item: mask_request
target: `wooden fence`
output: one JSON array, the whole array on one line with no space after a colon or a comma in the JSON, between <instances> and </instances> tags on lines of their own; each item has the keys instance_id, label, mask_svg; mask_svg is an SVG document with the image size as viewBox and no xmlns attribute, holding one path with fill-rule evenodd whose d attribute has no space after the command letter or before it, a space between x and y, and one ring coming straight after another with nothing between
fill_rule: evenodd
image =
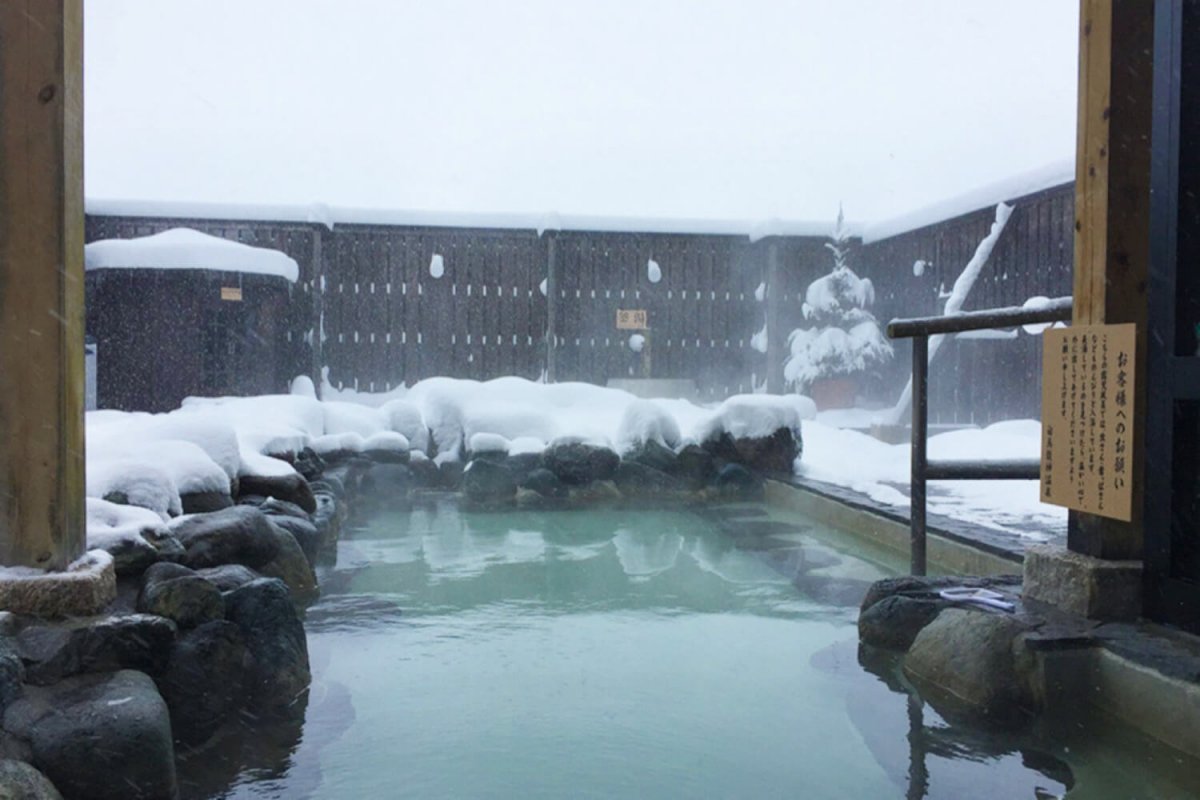
<instances>
[{"instance_id":1,"label":"wooden fence","mask_svg":"<svg viewBox=\"0 0 1200 800\"><path fill-rule=\"evenodd\" d=\"M944 345L930 370L930 422L982 424L1000 419L1040 417L1041 338L1015 331L1011 338L989 334L959 336ZM1074 184L1066 184L1007 201L1013 206L1013 213L968 298L966 310L1018 305L1035 296L1069 296L1072 292L1074 213ZM874 314L882 320L940 313L947 294L995 220L994 205L954 218L877 241L868 241L861 250L858 266L861 275L871 278L878 292ZM883 402L894 396L910 373L911 353L908 342L896 342L896 355L876 385L884 391L876 399Z\"/></svg>"},{"instance_id":2,"label":"wooden fence","mask_svg":"<svg viewBox=\"0 0 1200 800\"><path fill-rule=\"evenodd\" d=\"M499 229L353 224L324 225L300 222L88 215L86 240L142 236L180 226L287 253L301 266L280 374L319 374L323 366L332 385L375 393L437 375L482 379L508 375L603 384L616 377L691 378L705 400L751 390L767 381L768 356L751 346L753 334L767 327L773 389L779 389L787 332L803 324L801 309L805 287L833 264L822 237L781 237L752 243L745 236ZM850 265L876 284L878 319L934 313L991 224L990 208L877 241L853 243ZM1037 414L1040 340L1022 334L1015 339L960 339L944 349L932 372L931 421L978 422ZM972 308L1018 304L1030 296L1070 293L1073 194L1069 185L1021 198L968 305ZM891 366L861 387L866 400L880 405L894 400L907 377L910 356L902 343ZM646 311L648 330L618 328L621 311ZM629 345L635 332L646 338L641 352ZM757 300L756 289L769 282L767 303ZM776 248L778 269L770 271L770 248ZM912 267L918 260L926 264L918 276Z\"/></svg>"}]
</instances>

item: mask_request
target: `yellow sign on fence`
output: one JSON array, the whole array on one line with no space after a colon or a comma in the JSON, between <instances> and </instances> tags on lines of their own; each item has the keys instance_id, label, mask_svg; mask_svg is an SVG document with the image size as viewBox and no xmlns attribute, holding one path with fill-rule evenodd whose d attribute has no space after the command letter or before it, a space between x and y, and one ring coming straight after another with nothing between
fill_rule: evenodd
<instances>
[{"instance_id":1,"label":"yellow sign on fence","mask_svg":"<svg viewBox=\"0 0 1200 800\"><path fill-rule=\"evenodd\" d=\"M643 330L648 328L648 316L646 310L625 310L617 309L616 326L617 329L634 329Z\"/></svg>"},{"instance_id":2,"label":"yellow sign on fence","mask_svg":"<svg viewBox=\"0 0 1200 800\"><path fill-rule=\"evenodd\" d=\"M1044 338L1042 418L1041 499L1045 502L1128 522L1132 516L1132 470L1136 329L1134 324L1079 326L1045 331Z\"/></svg>"}]
</instances>

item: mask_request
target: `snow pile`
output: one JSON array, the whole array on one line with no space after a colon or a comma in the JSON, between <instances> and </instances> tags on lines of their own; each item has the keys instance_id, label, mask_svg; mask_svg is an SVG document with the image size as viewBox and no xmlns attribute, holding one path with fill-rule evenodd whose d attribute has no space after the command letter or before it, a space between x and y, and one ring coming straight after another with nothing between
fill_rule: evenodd
<instances>
[{"instance_id":1,"label":"snow pile","mask_svg":"<svg viewBox=\"0 0 1200 800\"><path fill-rule=\"evenodd\" d=\"M799 476L840 486L866 496L878 503L901 509L908 509L911 449L908 444L888 445L860 431L835 427L817 419L803 422L805 456L795 469ZM1034 541L1043 541L1066 532L1066 509L1041 503L1038 480L1011 480L1007 481L933 481L929 482L928 511ZM1041 425L1035 420L1004 421L981 429L966 429L933 436L928 441L928 458L939 460L982 460L1037 459L1041 451Z\"/></svg>"},{"instance_id":2,"label":"snow pile","mask_svg":"<svg viewBox=\"0 0 1200 800\"><path fill-rule=\"evenodd\" d=\"M199 269L277 276L296 283L300 274L296 261L279 251L255 247L209 235L187 228L172 228L164 232L140 238L100 240L85 246L85 268L89 270L109 268Z\"/></svg>"},{"instance_id":3,"label":"snow pile","mask_svg":"<svg viewBox=\"0 0 1200 800\"><path fill-rule=\"evenodd\" d=\"M649 259L647 266L647 276L650 283L656 284L660 282L662 278L662 273L659 264L653 259Z\"/></svg>"},{"instance_id":4,"label":"snow pile","mask_svg":"<svg viewBox=\"0 0 1200 800\"><path fill-rule=\"evenodd\" d=\"M679 425L670 413L663 407L651 400L639 399L629 403L622 416L615 437L616 448L619 453L627 453L637 449L651 441L663 446L674 449L679 445L681 438Z\"/></svg>"},{"instance_id":5,"label":"snow pile","mask_svg":"<svg viewBox=\"0 0 1200 800\"><path fill-rule=\"evenodd\" d=\"M694 436L699 441L706 441L726 433L735 438L765 438L781 427L790 430L799 437L802 420L815 418L816 412L815 405L811 399L797 395L744 394L731 397L724 401L709 418L695 429Z\"/></svg>"},{"instance_id":6,"label":"snow pile","mask_svg":"<svg viewBox=\"0 0 1200 800\"><path fill-rule=\"evenodd\" d=\"M867 309L875 301L874 289L870 280L858 277L848 266L846 260L848 241L840 211L832 242L827 244L834 257L834 268L830 273L812 282L807 289L803 306L804 317L814 323L812 328L794 330L788 337L789 356L784 365L784 378L790 384L801 390L822 379L855 374L875 369L891 358L893 349L874 317Z\"/></svg>"},{"instance_id":7,"label":"snow pile","mask_svg":"<svg viewBox=\"0 0 1200 800\"><path fill-rule=\"evenodd\" d=\"M156 539L166 535L167 529L162 519L154 512L142 507L112 503L89 496L86 500L86 529L89 548L111 549L123 543L139 540Z\"/></svg>"}]
</instances>

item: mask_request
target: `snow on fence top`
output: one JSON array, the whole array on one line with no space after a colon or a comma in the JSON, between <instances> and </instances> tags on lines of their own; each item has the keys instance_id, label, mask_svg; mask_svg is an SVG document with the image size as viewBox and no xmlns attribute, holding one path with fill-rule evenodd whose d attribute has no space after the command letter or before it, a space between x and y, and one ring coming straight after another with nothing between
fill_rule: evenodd
<instances>
[{"instance_id":1,"label":"snow on fence top","mask_svg":"<svg viewBox=\"0 0 1200 800\"><path fill-rule=\"evenodd\" d=\"M299 268L296 261L280 251L251 246L212 236L187 228L174 228L151 236L131 239L111 239L94 242L85 246L85 269L90 270L108 268L199 269L271 275L282 277L293 283L299 278Z\"/></svg>"},{"instance_id":2,"label":"snow on fence top","mask_svg":"<svg viewBox=\"0 0 1200 800\"><path fill-rule=\"evenodd\" d=\"M866 225L862 232L863 243L876 242L973 212L994 207L997 203L1011 201L1041 191L1073 182L1075 178L1075 161L1061 161L984 186L898 217Z\"/></svg>"},{"instance_id":3,"label":"snow on fence top","mask_svg":"<svg viewBox=\"0 0 1200 800\"><path fill-rule=\"evenodd\" d=\"M708 218L647 218L549 213L494 213L372 209L315 205L260 205L100 199L88 198L85 205L87 214L111 216L154 217L178 219L294 222L322 224L331 229L339 224L390 225L399 226L531 230L540 235L547 231L581 231L627 233L699 234L745 236L755 240L763 235L827 237L830 227L828 221L772 220L768 223L752 220Z\"/></svg>"}]
</instances>

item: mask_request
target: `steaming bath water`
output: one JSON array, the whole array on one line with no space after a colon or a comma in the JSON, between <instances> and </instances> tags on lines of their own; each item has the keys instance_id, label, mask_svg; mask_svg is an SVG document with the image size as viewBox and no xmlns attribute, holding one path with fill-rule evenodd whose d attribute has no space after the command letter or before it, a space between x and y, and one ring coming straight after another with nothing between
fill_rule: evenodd
<instances>
[{"instance_id":1,"label":"steaming bath water","mask_svg":"<svg viewBox=\"0 0 1200 800\"><path fill-rule=\"evenodd\" d=\"M465 513L449 500L436 500L410 513L382 515L342 539L336 567L322 574L323 599L307 613L314 679L303 723L268 725L261 721L184 761L180 780L188 797L334 798L795 797L817 798L984 797L1034 798L1035 786L1060 795L1072 779L1064 760L1085 765L1075 778L1117 796L1135 796L1144 783L1108 751L1091 757L1070 731L1057 731L1053 753L1032 734L997 736L949 724L905 690L887 661L868 670L859 663L855 625L858 601L868 583L900 568L892 557L864 550L797 516L746 506L707 512L604 511L547 513Z\"/></svg>"}]
</instances>

